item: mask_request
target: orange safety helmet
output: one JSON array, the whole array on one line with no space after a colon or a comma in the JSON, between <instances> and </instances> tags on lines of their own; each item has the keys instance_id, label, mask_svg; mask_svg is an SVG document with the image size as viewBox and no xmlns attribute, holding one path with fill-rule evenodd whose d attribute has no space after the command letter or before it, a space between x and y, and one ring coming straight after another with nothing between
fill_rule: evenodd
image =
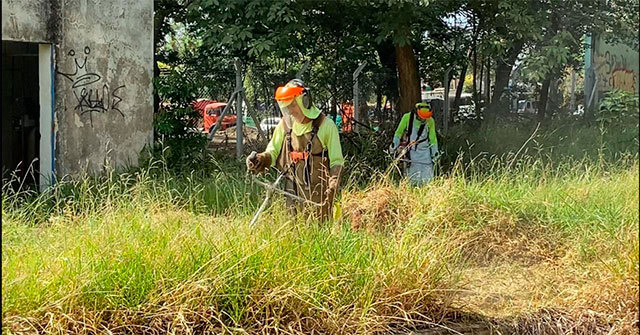
<instances>
[{"instance_id":1,"label":"orange safety helmet","mask_svg":"<svg viewBox=\"0 0 640 335\"><path fill-rule=\"evenodd\" d=\"M431 109L431 105L429 103L421 102L415 105L417 112L418 115L421 119L425 120L432 117L433 113Z\"/></svg>"},{"instance_id":2,"label":"orange safety helmet","mask_svg":"<svg viewBox=\"0 0 640 335\"><path fill-rule=\"evenodd\" d=\"M304 108L310 108L310 97L308 93L308 89L300 79L291 79L285 86L277 87L275 94L275 98L281 106L286 106L296 97L303 95L307 99L304 99Z\"/></svg>"},{"instance_id":3,"label":"orange safety helmet","mask_svg":"<svg viewBox=\"0 0 640 335\"><path fill-rule=\"evenodd\" d=\"M275 94L275 99L283 112L283 113L287 113L288 106L295 100L305 116L311 119L315 119L321 113L319 109L313 106L310 91L304 84L302 80L298 79L291 79L285 86L277 87Z\"/></svg>"},{"instance_id":4,"label":"orange safety helmet","mask_svg":"<svg viewBox=\"0 0 640 335\"><path fill-rule=\"evenodd\" d=\"M275 93L275 97L276 101L281 102L288 102L292 100L297 96L303 93L304 89L303 87L297 86L292 86L286 85L288 86L284 86L278 87Z\"/></svg>"}]
</instances>

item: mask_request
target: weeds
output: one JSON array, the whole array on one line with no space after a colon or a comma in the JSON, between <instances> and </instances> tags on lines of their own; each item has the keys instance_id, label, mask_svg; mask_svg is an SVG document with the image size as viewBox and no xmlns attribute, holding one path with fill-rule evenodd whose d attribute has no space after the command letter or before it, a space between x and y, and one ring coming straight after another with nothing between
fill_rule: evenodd
<instances>
[{"instance_id":1,"label":"weeds","mask_svg":"<svg viewBox=\"0 0 640 335\"><path fill-rule=\"evenodd\" d=\"M575 333L631 333L638 315L638 156L631 153L614 161L593 157L542 161L526 154L478 157L458 159L451 169L426 187L415 188L380 173L363 188L355 178L343 188L334 223L321 224L302 217L290 218L279 198L251 230L247 225L262 193L237 173L233 164L209 166L206 170L176 174L160 159L141 169L61 180L45 193L14 192L7 186L2 193L2 279L3 328L9 333L185 333L290 333L367 334L418 328L441 329L466 320L508 332L558 334L571 330Z\"/></svg>"}]
</instances>

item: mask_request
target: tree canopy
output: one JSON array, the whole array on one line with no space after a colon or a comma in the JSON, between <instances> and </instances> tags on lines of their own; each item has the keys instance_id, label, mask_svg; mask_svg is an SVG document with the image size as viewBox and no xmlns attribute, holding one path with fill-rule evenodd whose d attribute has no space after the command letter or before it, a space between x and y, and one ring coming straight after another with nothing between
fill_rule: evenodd
<instances>
[{"instance_id":1,"label":"tree canopy","mask_svg":"<svg viewBox=\"0 0 640 335\"><path fill-rule=\"evenodd\" d=\"M269 85L280 84L299 69L306 60L310 63L309 81L315 86L320 97L331 107L351 97L353 81L351 75L362 62L367 62L361 87L365 96L386 96L397 101L395 111L404 114L420 97L420 80L438 86L450 84L441 82L448 68L452 78L464 78L470 66L475 79L480 71L491 80L492 93L484 102L489 116L505 110L507 88L517 62L527 81L542 84L542 92L569 67L580 68L583 61L585 34L613 31L612 38L637 46L638 0L593 1L589 0L445 0L441 1L373 0L298 1L292 0L194 0L172 1L156 0L156 10L163 17L156 29L159 35L170 35L172 28L167 18L180 22L190 37L198 40L188 47L199 50L191 54L190 59L208 58L216 61L200 62L215 70L230 66L229 59L240 58L255 73L268 72ZM177 53L165 52L163 57L177 62ZM157 40L159 46L167 41Z\"/></svg>"}]
</instances>

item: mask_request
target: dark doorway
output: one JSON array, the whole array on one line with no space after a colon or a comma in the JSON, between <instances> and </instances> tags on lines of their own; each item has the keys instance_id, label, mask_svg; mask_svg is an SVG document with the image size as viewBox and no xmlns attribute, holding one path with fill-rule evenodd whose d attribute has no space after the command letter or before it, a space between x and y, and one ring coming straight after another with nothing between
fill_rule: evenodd
<instances>
[{"instance_id":1,"label":"dark doorway","mask_svg":"<svg viewBox=\"0 0 640 335\"><path fill-rule=\"evenodd\" d=\"M13 184L37 187L39 179L39 118L40 114L39 97L39 45L35 43L29 43L2 41L2 108L0 112L2 116L2 179L10 178ZM17 181L13 176L18 177Z\"/></svg>"}]
</instances>

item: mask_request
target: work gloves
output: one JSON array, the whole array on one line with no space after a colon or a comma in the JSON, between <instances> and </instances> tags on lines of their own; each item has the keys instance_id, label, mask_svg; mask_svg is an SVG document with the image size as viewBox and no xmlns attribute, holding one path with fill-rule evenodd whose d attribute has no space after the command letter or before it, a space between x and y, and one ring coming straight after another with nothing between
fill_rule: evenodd
<instances>
[{"instance_id":1,"label":"work gloves","mask_svg":"<svg viewBox=\"0 0 640 335\"><path fill-rule=\"evenodd\" d=\"M438 161L441 157L441 154L438 149L437 145L432 145L430 149L431 150L431 154L432 160L434 163Z\"/></svg>"},{"instance_id":2,"label":"work gloves","mask_svg":"<svg viewBox=\"0 0 640 335\"><path fill-rule=\"evenodd\" d=\"M388 149L388 152L392 154L397 150L397 148L393 143L391 144L390 145Z\"/></svg>"},{"instance_id":3,"label":"work gloves","mask_svg":"<svg viewBox=\"0 0 640 335\"><path fill-rule=\"evenodd\" d=\"M248 170L255 174L263 172L267 168L271 166L271 156L268 152L257 153L254 151L246 158L246 165Z\"/></svg>"},{"instance_id":4,"label":"work gloves","mask_svg":"<svg viewBox=\"0 0 640 335\"><path fill-rule=\"evenodd\" d=\"M400 138L396 136L394 136L393 141L390 147L390 152L394 153L397 149L398 150L400 143Z\"/></svg>"}]
</instances>

